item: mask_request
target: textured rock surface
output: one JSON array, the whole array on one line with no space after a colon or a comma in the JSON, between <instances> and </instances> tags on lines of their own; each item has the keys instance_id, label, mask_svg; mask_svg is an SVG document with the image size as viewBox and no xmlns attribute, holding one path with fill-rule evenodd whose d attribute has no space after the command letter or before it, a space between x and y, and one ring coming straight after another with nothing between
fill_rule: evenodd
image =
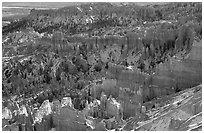
<instances>
[{"instance_id":1,"label":"textured rock surface","mask_svg":"<svg viewBox=\"0 0 204 133\"><path fill-rule=\"evenodd\" d=\"M148 115L149 119L145 121L139 122L133 126L134 128L132 129L142 131L146 130L155 131L161 131L170 130L174 131L177 130L181 131L192 130L202 130L202 87L200 84L199 86L188 89L172 95L166 96L154 101L155 105L157 103L156 107L147 111L146 114Z\"/></svg>"}]
</instances>

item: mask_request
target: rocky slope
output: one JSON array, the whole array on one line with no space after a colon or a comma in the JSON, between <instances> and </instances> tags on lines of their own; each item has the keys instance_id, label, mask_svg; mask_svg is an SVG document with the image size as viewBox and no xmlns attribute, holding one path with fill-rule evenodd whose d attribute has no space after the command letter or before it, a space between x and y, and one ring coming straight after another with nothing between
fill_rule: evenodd
<instances>
[{"instance_id":1,"label":"rocky slope","mask_svg":"<svg viewBox=\"0 0 204 133\"><path fill-rule=\"evenodd\" d=\"M172 95L162 97L147 103L145 103L146 106L153 105L155 106L152 109L146 110L145 114L146 116L146 121L138 120L138 118L133 118L125 125L124 129L126 130L147 131L176 131L174 130L181 131L202 131L202 87L200 84L199 86L193 87Z\"/></svg>"}]
</instances>

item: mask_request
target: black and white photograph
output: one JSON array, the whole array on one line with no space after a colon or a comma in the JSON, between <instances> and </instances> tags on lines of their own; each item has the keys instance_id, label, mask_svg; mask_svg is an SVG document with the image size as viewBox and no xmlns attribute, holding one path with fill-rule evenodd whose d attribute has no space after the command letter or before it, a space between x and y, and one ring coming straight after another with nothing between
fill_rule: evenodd
<instances>
[{"instance_id":1,"label":"black and white photograph","mask_svg":"<svg viewBox=\"0 0 204 133\"><path fill-rule=\"evenodd\" d=\"M17 1L13 2L9 1L2 1L2 19L1 72L2 90L1 88L2 131L119 131L202 131L202 1L198 2L190 1L186 2L146 1L81 1L59 1Z\"/></svg>"}]
</instances>

